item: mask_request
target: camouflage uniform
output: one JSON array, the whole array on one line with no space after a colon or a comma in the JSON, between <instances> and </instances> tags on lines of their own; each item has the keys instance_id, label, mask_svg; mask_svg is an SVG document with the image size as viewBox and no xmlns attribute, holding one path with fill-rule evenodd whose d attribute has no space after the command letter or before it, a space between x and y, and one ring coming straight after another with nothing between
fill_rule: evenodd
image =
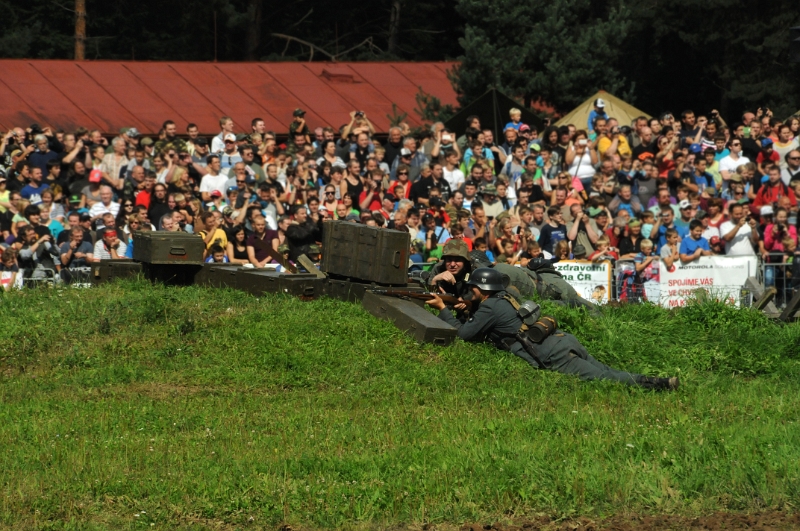
<instances>
[{"instance_id":1,"label":"camouflage uniform","mask_svg":"<svg viewBox=\"0 0 800 531\"><path fill-rule=\"evenodd\" d=\"M154 153L159 154L166 153L170 149L174 149L176 153L188 152L188 145L185 140L175 137L172 139L166 139L158 140L154 145Z\"/></svg>"},{"instance_id":2,"label":"camouflage uniform","mask_svg":"<svg viewBox=\"0 0 800 531\"><path fill-rule=\"evenodd\" d=\"M458 297L471 296L471 290L467 285L467 283L472 266L467 245L461 240L451 239L444 245L442 253L442 260L438 262L431 268L429 277L425 280L426 288L432 292L438 293L440 287L444 290L446 294ZM439 274L446 271L446 266L444 260L447 256L463 258L465 265L461 271L456 277L456 283L452 284L448 282L439 281L435 284L432 283L433 278Z\"/></svg>"}]
</instances>

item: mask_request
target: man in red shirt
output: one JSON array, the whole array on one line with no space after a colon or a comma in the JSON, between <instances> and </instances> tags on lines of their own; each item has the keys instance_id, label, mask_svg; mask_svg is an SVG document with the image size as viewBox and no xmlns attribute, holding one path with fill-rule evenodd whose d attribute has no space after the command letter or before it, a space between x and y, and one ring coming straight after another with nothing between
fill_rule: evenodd
<instances>
[{"instance_id":1,"label":"man in red shirt","mask_svg":"<svg viewBox=\"0 0 800 531\"><path fill-rule=\"evenodd\" d=\"M771 206L779 201L783 197L788 197L792 207L797 206L797 201L793 190L785 185L781 179L780 167L774 164L767 167L768 177L768 181L762 185L758 192L754 201L750 206L750 210L755 216L759 216L761 207L767 205Z\"/></svg>"},{"instance_id":2,"label":"man in red shirt","mask_svg":"<svg viewBox=\"0 0 800 531\"><path fill-rule=\"evenodd\" d=\"M761 138L761 150L756 159L759 169L762 173L766 173L770 164L780 162L780 155L773 148L773 141L770 137Z\"/></svg>"},{"instance_id":3,"label":"man in red shirt","mask_svg":"<svg viewBox=\"0 0 800 531\"><path fill-rule=\"evenodd\" d=\"M135 205L141 205L149 210L152 194L156 181L155 174L149 171L145 171L142 167L141 171L145 172L143 184L143 189L142 189L136 193L135 200ZM139 167L135 167L134 170L138 171Z\"/></svg>"},{"instance_id":4,"label":"man in red shirt","mask_svg":"<svg viewBox=\"0 0 800 531\"><path fill-rule=\"evenodd\" d=\"M376 170L364 177L364 188L359 197L359 210L362 212L368 212L380 210L382 205L382 200L384 193L382 188L383 172L380 170Z\"/></svg>"}]
</instances>

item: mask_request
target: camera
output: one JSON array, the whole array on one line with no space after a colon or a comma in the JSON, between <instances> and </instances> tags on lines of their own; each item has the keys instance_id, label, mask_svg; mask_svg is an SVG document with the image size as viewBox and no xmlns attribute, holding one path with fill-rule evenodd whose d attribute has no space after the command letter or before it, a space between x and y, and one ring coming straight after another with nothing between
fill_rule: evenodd
<instances>
[{"instance_id":1,"label":"camera","mask_svg":"<svg viewBox=\"0 0 800 531\"><path fill-rule=\"evenodd\" d=\"M365 113L363 112L365 111L356 111L355 116L358 117L363 117Z\"/></svg>"},{"instance_id":2,"label":"camera","mask_svg":"<svg viewBox=\"0 0 800 531\"><path fill-rule=\"evenodd\" d=\"M616 135L620 133L620 129L618 127L614 127L611 132L614 135Z\"/></svg>"},{"instance_id":3,"label":"camera","mask_svg":"<svg viewBox=\"0 0 800 531\"><path fill-rule=\"evenodd\" d=\"M30 131L33 136L34 135L40 134L43 132L39 124L35 123L30 125Z\"/></svg>"},{"instance_id":4,"label":"camera","mask_svg":"<svg viewBox=\"0 0 800 531\"><path fill-rule=\"evenodd\" d=\"M783 224L778 224L777 227L779 232L783 232L786 230L786 226Z\"/></svg>"}]
</instances>

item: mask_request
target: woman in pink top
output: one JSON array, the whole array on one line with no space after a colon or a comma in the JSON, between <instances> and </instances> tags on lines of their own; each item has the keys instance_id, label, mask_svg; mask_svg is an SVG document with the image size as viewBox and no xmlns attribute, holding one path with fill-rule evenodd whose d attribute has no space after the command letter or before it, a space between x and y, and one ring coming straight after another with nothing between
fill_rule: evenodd
<instances>
[{"instance_id":1,"label":"woman in pink top","mask_svg":"<svg viewBox=\"0 0 800 531\"><path fill-rule=\"evenodd\" d=\"M782 242L787 236L797 243L797 236L796 227L787 224L788 214L786 208L780 207L776 209L773 223L768 224L765 229L764 236L764 246L766 251L770 253L783 253L785 250Z\"/></svg>"}]
</instances>

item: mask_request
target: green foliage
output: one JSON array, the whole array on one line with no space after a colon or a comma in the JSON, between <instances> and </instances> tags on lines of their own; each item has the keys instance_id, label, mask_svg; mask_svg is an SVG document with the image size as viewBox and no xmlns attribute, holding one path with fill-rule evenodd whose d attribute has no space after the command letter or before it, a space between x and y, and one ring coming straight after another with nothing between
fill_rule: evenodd
<instances>
[{"instance_id":1,"label":"green foliage","mask_svg":"<svg viewBox=\"0 0 800 531\"><path fill-rule=\"evenodd\" d=\"M589 0L558 0L551 2L516 2L512 0L499 0L488 4L480 0L459 0L457 10L467 20L464 36L460 42L465 51L455 75L459 103L466 105L492 87L513 97L518 97L528 102L539 97L555 105L558 110L566 111L600 88L621 95L626 84L617 66L625 51L621 46L632 22L630 11L622 1L596 2Z\"/></svg>"},{"instance_id":2,"label":"green foliage","mask_svg":"<svg viewBox=\"0 0 800 531\"><path fill-rule=\"evenodd\" d=\"M390 126L394 127L399 125L407 119L408 113L398 113L398 109L396 104L392 102L392 114L387 114L386 116L389 121Z\"/></svg>"},{"instance_id":3,"label":"green foliage","mask_svg":"<svg viewBox=\"0 0 800 531\"><path fill-rule=\"evenodd\" d=\"M767 3L730 0L699 2L692 0L659 0L648 4L630 3L635 22L627 38L625 48L640 52L627 54L621 64L622 71L628 78L637 80L639 104L654 114L670 108L677 113L688 107L704 113L717 107L732 124L745 109L753 111L761 106L769 106L780 119L800 109L800 66L789 61L789 28L800 25L800 13L794 0L780 0ZM674 80L680 83L681 90L675 90Z\"/></svg>"},{"instance_id":4,"label":"green foliage","mask_svg":"<svg viewBox=\"0 0 800 531\"><path fill-rule=\"evenodd\" d=\"M276 528L281 522L304 528L377 528L499 519L546 513L556 517L640 512L688 514L794 506L800 481L800 399L797 358L800 325L779 326L750 311L704 302L671 312L647 305L606 308L602 319L592 320L581 310L545 305L603 361L632 370L680 374L684 385L677 393L659 394L607 383L582 383L571 377L533 369L512 355L487 346L458 342L447 348L416 344L390 324L370 317L360 306L326 299L309 302L282 296L254 298L237 291L153 286L141 281L125 281L93 289L23 291L0 298L0 334L6 347L0 354L0 465L4 501L0 527L42 529L214 528ZM747 371L761 357L770 361Z\"/></svg>"},{"instance_id":5,"label":"green foliage","mask_svg":"<svg viewBox=\"0 0 800 531\"><path fill-rule=\"evenodd\" d=\"M276 37L271 33L282 33L310 42L332 54L353 50L347 54L338 56L338 60L432 60L457 55L460 26L453 2L440 1L401 0L397 49L392 53L388 52L390 0L367 3L351 0L332 2L300 0L275 6L262 0L207 0L201 3L193 0L117 0L113 2L87 0L87 59L185 60L208 61L215 59L215 17L216 21L216 56L218 60L243 60L250 54L256 60L307 60L310 54L307 46ZM0 57L72 58L74 46L74 1L32 0L24 3L0 0L5 23L0 29ZM357 47L370 36L374 45ZM315 53L315 60L330 60L323 53ZM248 42L248 34L257 36L252 44ZM261 11L260 19L254 14Z\"/></svg>"},{"instance_id":6,"label":"green foliage","mask_svg":"<svg viewBox=\"0 0 800 531\"><path fill-rule=\"evenodd\" d=\"M415 97L417 105L414 110L424 122L431 123L440 121L445 122L449 120L456 112L453 106L449 104L443 105L439 98L423 91L419 86L419 90Z\"/></svg>"},{"instance_id":7,"label":"green foliage","mask_svg":"<svg viewBox=\"0 0 800 531\"><path fill-rule=\"evenodd\" d=\"M585 310L556 306L546 301L542 303L565 329L584 339L587 348L612 366L636 366L637 371L648 373L654 372L666 375L688 370L721 372L729 374L757 375L782 371L787 360L796 358L800 349L800 326L781 327L769 320L763 313L746 308L741 309L721 302L690 300L686 306L673 312L650 304L630 305L606 308L602 319L588 319ZM619 330L629 330L629 334L620 334Z\"/></svg>"}]
</instances>

